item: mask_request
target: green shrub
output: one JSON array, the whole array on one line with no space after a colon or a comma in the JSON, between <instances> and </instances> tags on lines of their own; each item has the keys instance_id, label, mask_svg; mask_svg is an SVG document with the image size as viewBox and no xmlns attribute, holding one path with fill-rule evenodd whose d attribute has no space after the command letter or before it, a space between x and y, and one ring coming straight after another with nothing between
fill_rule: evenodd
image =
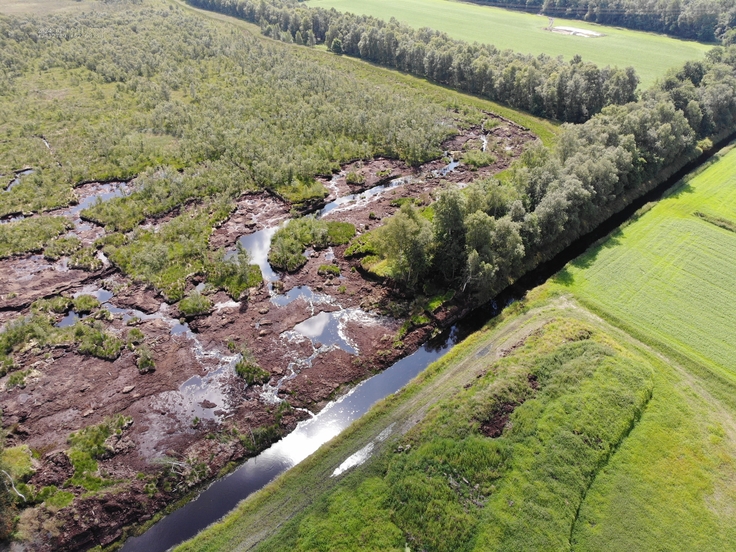
<instances>
[{"instance_id":1,"label":"green shrub","mask_svg":"<svg viewBox=\"0 0 736 552\"><path fill-rule=\"evenodd\" d=\"M0 259L18 254L39 251L55 237L71 229L73 225L65 217L45 216L38 216L0 225Z\"/></svg>"},{"instance_id":2,"label":"green shrub","mask_svg":"<svg viewBox=\"0 0 736 552\"><path fill-rule=\"evenodd\" d=\"M346 176L346 180L347 184L354 185L363 185L366 181L366 177L364 173L353 171L349 171Z\"/></svg>"},{"instance_id":3,"label":"green shrub","mask_svg":"<svg viewBox=\"0 0 736 552\"><path fill-rule=\"evenodd\" d=\"M82 244L80 239L74 236L68 237L58 238L50 242L44 249L44 258L51 260L57 260L64 256L69 256L80 248Z\"/></svg>"},{"instance_id":4,"label":"green shrub","mask_svg":"<svg viewBox=\"0 0 736 552\"><path fill-rule=\"evenodd\" d=\"M411 197L402 197L400 198L393 199L390 203L391 206L400 208L406 204L413 205L417 205L421 204L421 200Z\"/></svg>"},{"instance_id":5,"label":"green shrub","mask_svg":"<svg viewBox=\"0 0 736 552\"><path fill-rule=\"evenodd\" d=\"M97 239L94 243L94 247L98 249L107 246L121 247L127 243L128 239L126 235L122 233L111 233Z\"/></svg>"},{"instance_id":6,"label":"green shrub","mask_svg":"<svg viewBox=\"0 0 736 552\"><path fill-rule=\"evenodd\" d=\"M155 371L155 363L152 357L152 354L149 348L145 345L141 345L136 348L137 358L137 366L139 373L143 374Z\"/></svg>"},{"instance_id":7,"label":"green shrub","mask_svg":"<svg viewBox=\"0 0 736 552\"><path fill-rule=\"evenodd\" d=\"M84 247L73 253L69 260L69 267L90 271L95 271L99 270L103 267L103 263L97 256L97 250L93 247Z\"/></svg>"},{"instance_id":8,"label":"green shrub","mask_svg":"<svg viewBox=\"0 0 736 552\"><path fill-rule=\"evenodd\" d=\"M426 310L430 313L434 313L438 309L445 303L449 301L453 298L455 294L455 290L448 290L446 293L439 295L434 296L429 299L426 306Z\"/></svg>"},{"instance_id":9,"label":"green shrub","mask_svg":"<svg viewBox=\"0 0 736 552\"><path fill-rule=\"evenodd\" d=\"M26 370L20 370L12 373L9 377L6 385L8 390L14 387L25 387L25 378L30 372Z\"/></svg>"},{"instance_id":10,"label":"green shrub","mask_svg":"<svg viewBox=\"0 0 736 552\"><path fill-rule=\"evenodd\" d=\"M349 223L332 221L328 222L318 220L313 217L304 217L290 220L287 225L277 231L272 240L268 258L271 265L279 269L286 270L292 272L300 268L307 262L303 254L306 247L324 248L330 245L341 245L347 243L355 234L355 227Z\"/></svg>"},{"instance_id":11,"label":"green shrub","mask_svg":"<svg viewBox=\"0 0 736 552\"><path fill-rule=\"evenodd\" d=\"M179 310L185 317L189 318L208 313L212 307L212 301L206 296L202 295L199 291L195 290L190 295L179 302Z\"/></svg>"},{"instance_id":12,"label":"green shrub","mask_svg":"<svg viewBox=\"0 0 736 552\"><path fill-rule=\"evenodd\" d=\"M34 472L32 461L31 451L27 445L18 445L4 450L0 449L0 464L11 476L16 481L26 481Z\"/></svg>"},{"instance_id":13,"label":"green shrub","mask_svg":"<svg viewBox=\"0 0 736 552\"><path fill-rule=\"evenodd\" d=\"M123 341L105 330L104 326L99 322L94 320L89 322L86 320L77 322L74 326L74 337L78 344L78 350L81 354L85 354L106 360L113 360L117 359L124 345Z\"/></svg>"},{"instance_id":14,"label":"green shrub","mask_svg":"<svg viewBox=\"0 0 736 552\"><path fill-rule=\"evenodd\" d=\"M343 245L348 243L355 236L356 232L355 226L351 223L336 221L327 222L327 237L329 245Z\"/></svg>"},{"instance_id":15,"label":"green shrub","mask_svg":"<svg viewBox=\"0 0 736 552\"><path fill-rule=\"evenodd\" d=\"M208 283L216 288L225 290L234 300L238 300L247 289L259 286L263 280L259 265L250 264L250 257L246 249L238 241L235 255L226 260L224 250L219 250L207 264L205 270Z\"/></svg>"},{"instance_id":16,"label":"green shrub","mask_svg":"<svg viewBox=\"0 0 736 552\"><path fill-rule=\"evenodd\" d=\"M72 306L73 302L71 298L60 296L56 296L49 299L40 299L34 302L31 307L33 311L42 312L48 312L58 314L66 313Z\"/></svg>"},{"instance_id":17,"label":"green shrub","mask_svg":"<svg viewBox=\"0 0 736 552\"><path fill-rule=\"evenodd\" d=\"M322 264L318 269L318 275L326 275L339 276L341 272L339 266L332 264Z\"/></svg>"},{"instance_id":18,"label":"green shrub","mask_svg":"<svg viewBox=\"0 0 736 552\"><path fill-rule=\"evenodd\" d=\"M243 347L241 353L241 359L235 364L235 371L237 375L244 379L248 385L262 385L268 382L270 378L270 374L259 366L252 354L247 348Z\"/></svg>"},{"instance_id":19,"label":"green shrub","mask_svg":"<svg viewBox=\"0 0 736 552\"><path fill-rule=\"evenodd\" d=\"M320 182L313 178L306 179L302 178L296 178L288 184L281 185L276 187L275 191L285 199L291 203L299 205L324 199L329 195L329 190Z\"/></svg>"},{"instance_id":20,"label":"green shrub","mask_svg":"<svg viewBox=\"0 0 736 552\"><path fill-rule=\"evenodd\" d=\"M467 165L475 169L485 167L491 165L496 162L497 158L491 153L478 150L472 150L463 154L462 161Z\"/></svg>"},{"instance_id":21,"label":"green shrub","mask_svg":"<svg viewBox=\"0 0 736 552\"><path fill-rule=\"evenodd\" d=\"M64 508L72 503L74 499L74 494L68 491L61 490L54 493L45 499L46 504L51 507L60 509Z\"/></svg>"},{"instance_id":22,"label":"green shrub","mask_svg":"<svg viewBox=\"0 0 736 552\"><path fill-rule=\"evenodd\" d=\"M377 255L379 251L376 234L372 230L354 238L350 243L344 254L345 258L349 258L362 257L368 255Z\"/></svg>"},{"instance_id":23,"label":"green shrub","mask_svg":"<svg viewBox=\"0 0 736 552\"><path fill-rule=\"evenodd\" d=\"M137 345L143 342L145 337L143 333L139 328L133 328L128 331L127 338L127 342L130 344Z\"/></svg>"},{"instance_id":24,"label":"green shrub","mask_svg":"<svg viewBox=\"0 0 736 552\"><path fill-rule=\"evenodd\" d=\"M15 367L12 354L15 350L31 343L42 346L54 341L57 331L54 327L52 318L38 312L15 320L8 323L0 334L0 377Z\"/></svg>"},{"instance_id":25,"label":"green shrub","mask_svg":"<svg viewBox=\"0 0 736 552\"><path fill-rule=\"evenodd\" d=\"M100 302L95 296L86 294L84 295L80 295L73 299L73 303L74 309L78 314L88 314L100 307Z\"/></svg>"}]
</instances>

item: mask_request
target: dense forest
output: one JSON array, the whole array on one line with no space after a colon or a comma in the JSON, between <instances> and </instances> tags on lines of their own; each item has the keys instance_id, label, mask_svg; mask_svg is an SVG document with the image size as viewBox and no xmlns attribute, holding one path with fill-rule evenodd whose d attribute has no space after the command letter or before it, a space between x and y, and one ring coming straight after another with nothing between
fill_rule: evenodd
<instances>
[{"instance_id":1,"label":"dense forest","mask_svg":"<svg viewBox=\"0 0 736 552\"><path fill-rule=\"evenodd\" d=\"M720 39L725 44L731 44L736 38L736 3L731 0L684 0L676 2L660 0L560 0L529 0L523 4L512 0L477 0L481 3L561 17L580 19L607 25L619 26L639 30L670 34L674 36L708 42Z\"/></svg>"},{"instance_id":2,"label":"dense forest","mask_svg":"<svg viewBox=\"0 0 736 552\"><path fill-rule=\"evenodd\" d=\"M323 43L335 53L353 56L433 80L440 83L552 119L580 123L610 104L623 104L634 99L639 80L632 68L600 68L577 57L569 64L546 55L536 57L517 53L509 50L501 51L490 45L472 44L450 38L447 34L428 29L414 29L393 19L389 23L376 18L302 6L295 0L271 0L267 2L252 0L187 0L191 5L228 14L260 25L265 35L285 42L309 45Z\"/></svg>"},{"instance_id":3,"label":"dense forest","mask_svg":"<svg viewBox=\"0 0 736 552\"><path fill-rule=\"evenodd\" d=\"M462 190L448 190L441 194L433 207L434 215L431 222L415 213L413 206L407 206L370 240L363 252L377 252L389 260L394 268L394 276L412 288L432 275L439 275L443 285L475 293L481 301L489 299L506 287L509 282L551 257L653 186L658 174L711 147L709 136L733 133L736 120L736 47L712 50L706 62L689 62L646 92L642 100L622 106L610 106L584 124L566 126L554 150L538 145L527 149L519 163L512 167L505 184L493 179L477 181Z\"/></svg>"}]
</instances>

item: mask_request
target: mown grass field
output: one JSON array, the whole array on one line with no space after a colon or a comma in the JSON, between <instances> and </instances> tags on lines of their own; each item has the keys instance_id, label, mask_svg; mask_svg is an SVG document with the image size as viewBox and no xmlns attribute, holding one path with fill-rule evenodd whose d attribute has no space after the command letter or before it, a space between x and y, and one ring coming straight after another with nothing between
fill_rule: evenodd
<instances>
[{"instance_id":1,"label":"mown grass field","mask_svg":"<svg viewBox=\"0 0 736 552\"><path fill-rule=\"evenodd\" d=\"M633 66L640 76L642 88L647 88L670 67L677 66L688 60L701 58L711 46L699 43L679 40L655 34L602 26L573 20L555 19L555 26L571 26L601 33L606 36L595 38L571 36L545 31L549 18L486 6L447 0L308 0L309 5L374 16L388 20L392 17L416 27L428 27L448 33L452 37L472 42L490 43L501 49L508 49L536 55L543 53L554 57L560 55L568 59L577 54L601 66Z\"/></svg>"},{"instance_id":2,"label":"mown grass field","mask_svg":"<svg viewBox=\"0 0 736 552\"><path fill-rule=\"evenodd\" d=\"M561 283L596 309L624 323L642 339L658 344L698 364L736 380L736 294L736 233L718 225L736 224L736 150L732 149L699 173L690 177L682 186L632 223L613 234L602 246L591 251L574 262L558 277Z\"/></svg>"}]
</instances>

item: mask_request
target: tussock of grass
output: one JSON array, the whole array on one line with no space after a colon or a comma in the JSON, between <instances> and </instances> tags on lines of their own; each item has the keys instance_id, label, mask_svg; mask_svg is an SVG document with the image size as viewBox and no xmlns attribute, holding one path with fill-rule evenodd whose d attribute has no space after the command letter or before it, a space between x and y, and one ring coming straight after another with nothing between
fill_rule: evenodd
<instances>
[{"instance_id":1,"label":"tussock of grass","mask_svg":"<svg viewBox=\"0 0 736 552\"><path fill-rule=\"evenodd\" d=\"M496 162L496 156L489 152L485 152L478 150L472 150L463 154L462 161L473 169L476 169L488 166Z\"/></svg>"},{"instance_id":2,"label":"tussock of grass","mask_svg":"<svg viewBox=\"0 0 736 552\"><path fill-rule=\"evenodd\" d=\"M95 320L90 321L86 320L77 322L74 326L74 337L78 344L78 351L82 354L93 356L106 360L113 360L117 359L124 345L123 341L111 333L106 331L103 325L99 322Z\"/></svg>"},{"instance_id":3,"label":"tussock of grass","mask_svg":"<svg viewBox=\"0 0 736 552\"><path fill-rule=\"evenodd\" d=\"M99 476L97 460L109 452L105 444L105 440L114 433L119 433L132 421L129 417L119 415L97 425L89 426L71 434L68 439L70 448L67 453L74 468L74 473L67 483L81 486L90 491L95 491L113 483Z\"/></svg>"},{"instance_id":4,"label":"tussock of grass","mask_svg":"<svg viewBox=\"0 0 736 552\"><path fill-rule=\"evenodd\" d=\"M0 225L0 259L18 254L40 251L54 238L74 227L65 217L40 216L25 219L18 221Z\"/></svg>"},{"instance_id":5,"label":"tussock of grass","mask_svg":"<svg viewBox=\"0 0 736 552\"><path fill-rule=\"evenodd\" d=\"M72 254L69 260L69 266L72 268L76 268L91 271L97 271L103 267L103 263L97 256L97 250L93 247L84 247L79 249Z\"/></svg>"},{"instance_id":6,"label":"tussock of grass","mask_svg":"<svg viewBox=\"0 0 736 552\"><path fill-rule=\"evenodd\" d=\"M92 295L84 294L85 295L80 295L73 299L72 304L73 302L74 310L79 314L88 314L100 307L100 302L96 297Z\"/></svg>"},{"instance_id":7,"label":"tussock of grass","mask_svg":"<svg viewBox=\"0 0 736 552\"><path fill-rule=\"evenodd\" d=\"M192 317L208 313L212 307L212 302L208 297L195 290L191 294L180 301L178 305L180 312L186 317Z\"/></svg>"},{"instance_id":8,"label":"tussock of grass","mask_svg":"<svg viewBox=\"0 0 736 552\"><path fill-rule=\"evenodd\" d=\"M355 234L355 227L351 223L332 221L328 222L309 217L303 217L298 219L291 219L289 223L274 234L269 252L268 258L271 265L277 268L291 272L296 271L304 265L307 260L304 256L305 249L310 246L320 249L332 245L342 245L348 243Z\"/></svg>"},{"instance_id":9,"label":"tussock of grass","mask_svg":"<svg viewBox=\"0 0 736 552\"><path fill-rule=\"evenodd\" d=\"M72 237L58 238L50 242L44 249L44 257L50 260L57 260L63 256L67 256L72 254L78 250L81 246L81 240L73 235Z\"/></svg>"}]
</instances>

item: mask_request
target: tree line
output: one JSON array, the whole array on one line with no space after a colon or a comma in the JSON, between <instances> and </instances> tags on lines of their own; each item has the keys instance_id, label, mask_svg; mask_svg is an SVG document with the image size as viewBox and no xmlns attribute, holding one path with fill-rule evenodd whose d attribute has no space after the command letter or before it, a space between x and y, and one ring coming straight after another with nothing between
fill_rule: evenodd
<instances>
[{"instance_id":1,"label":"tree line","mask_svg":"<svg viewBox=\"0 0 736 552\"><path fill-rule=\"evenodd\" d=\"M416 208L407 204L373 238L375 248L390 262L393 276L408 288L421 293L422 283L432 278L442 285L473 294L480 302L492 298L512 281L550 258L657 184L663 172L677 168L712 145L710 137L722 137L736 131L736 47L715 48L703 62L689 62L669 74L645 93L640 101L606 108L582 125L566 125L554 150L538 144L526 149L504 183L494 179L478 180L462 190L452 188L442 192L433 206L434 217L426 217Z\"/></svg>"},{"instance_id":2,"label":"tree line","mask_svg":"<svg viewBox=\"0 0 736 552\"><path fill-rule=\"evenodd\" d=\"M346 54L397 69L545 117L570 122L582 123L607 105L622 104L634 100L639 80L633 68L600 68L576 56L570 63L543 54L536 57L507 50L501 51L493 46L456 40L443 33L426 28L416 29L392 19L388 22L373 17L307 7L294 0L187 0L191 5L241 18L259 25L265 35L280 40L309 46L322 42L336 54Z\"/></svg>"}]
</instances>

